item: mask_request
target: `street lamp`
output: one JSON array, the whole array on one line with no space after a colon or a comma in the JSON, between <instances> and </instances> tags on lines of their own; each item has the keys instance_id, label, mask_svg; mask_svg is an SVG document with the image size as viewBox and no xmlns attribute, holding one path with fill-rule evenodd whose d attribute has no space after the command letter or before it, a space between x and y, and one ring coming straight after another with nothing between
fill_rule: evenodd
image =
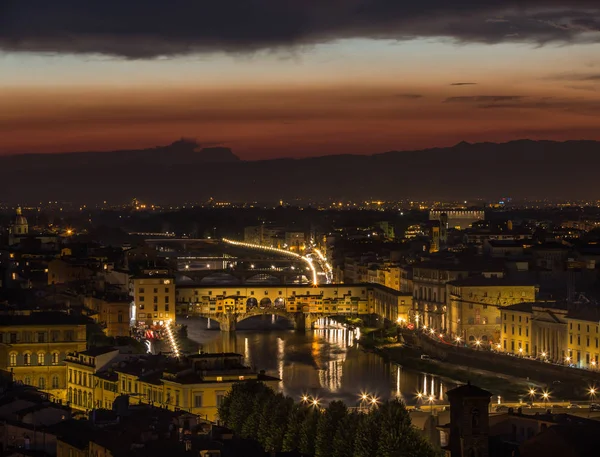
<instances>
[{"instance_id":1,"label":"street lamp","mask_svg":"<svg viewBox=\"0 0 600 457\"><path fill-rule=\"evenodd\" d=\"M565 358L565 362L568 364L570 364L571 360L572 360L570 356L568 356Z\"/></svg>"},{"instance_id":2,"label":"street lamp","mask_svg":"<svg viewBox=\"0 0 600 457\"><path fill-rule=\"evenodd\" d=\"M531 399L531 400L533 404L534 398L535 400L536 390L534 388L530 388L528 393Z\"/></svg>"},{"instance_id":3,"label":"street lamp","mask_svg":"<svg viewBox=\"0 0 600 457\"><path fill-rule=\"evenodd\" d=\"M459 345L461 341L461 337L459 336L458 335L455 339L455 340L457 344L457 346Z\"/></svg>"},{"instance_id":4,"label":"street lamp","mask_svg":"<svg viewBox=\"0 0 600 457\"><path fill-rule=\"evenodd\" d=\"M476 340L475 343L475 344L477 348L478 349L479 349L481 345L481 341L480 340Z\"/></svg>"},{"instance_id":5,"label":"street lamp","mask_svg":"<svg viewBox=\"0 0 600 457\"><path fill-rule=\"evenodd\" d=\"M542 397L544 401L544 406L546 409L548 399L550 398L550 393L547 391L543 391L542 396Z\"/></svg>"},{"instance_id":6,"label":"street lamp","mask_svg":"<svg viewBox=\"0 0 600 457\"><path fill-rule=\"evenodd\" d=\"M523 348L521 347L520 346L518 350L520 355L522 356L523 352Z\"/></svg>"},{"instance_id":7,"label":"street lamp","mask_svg":"<svg viewBox=\"0 0 600 457\"><path fill-rule=\"evenodd\" d=\"M428 401L430 405L430 412L432 416L433 414L433 405L435 402L435 397L432 395L431 394L428 398Z\"/></svg>"},{"instance_id":8,"label":"street lamp","mask_svg":"<svg viewBox=\"0 0 600 457\"><path fill-rule=\"evenodd\" d=\"M591 413L591 409L592 403L595 398L597 393L597 389L593 386L589 388L588 393L590 397L590 400L588 410L588 417L590 417Z\"/></svg>"},{"instance_id":9,"label":"street lamp","mask_svg":"<svg viewBox=\"0 0 600 457\"><path fill-rule=\"evenodd\" d=\"M435 330L433 329L431 329L430 332L433 336L435 334Z\"/></svg>"}]
</instances>

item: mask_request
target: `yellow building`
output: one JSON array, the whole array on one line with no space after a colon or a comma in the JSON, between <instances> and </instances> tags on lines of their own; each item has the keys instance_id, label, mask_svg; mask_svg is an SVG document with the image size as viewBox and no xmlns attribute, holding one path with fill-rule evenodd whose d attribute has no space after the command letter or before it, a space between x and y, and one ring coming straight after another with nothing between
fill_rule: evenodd
<instances>
[{"instance_id":1,"label":"yellow building","mask_svg":"<svg viewBox=\"0 0 600 457\"><path fill-rule=\"evenodd\" d=\"M494 277L478 276L452 281L447 284L447 316L448 328L452 336L458 336L468 343L480 341L486 344L490 343L497 344L500 340L502 319L501 308L511 304L535 301L538 289L535 285L521 282L502 277Z\"/></svg>"},{"instance_id":2,"label":"yellow building","mask_svg":"<svg viewBox=\"0 0 600 457\"><path fill-rule=\"evenodd\" d=\"M171 320L175 321L175 289L174 278L167 275L158 274L156 275L147 275L132 277L130 280L130 294L133 298L131 309L131 316L132 324L161 325Z\"/></svg>"},{"instance_id":3,"label":"yellow building","mask_svg":"<svg viewBox=\"0 0 600 457\"><path fill-rule=\"evenodd\" d=\"M500 346L494 349L525 356L535 356L534 347L532 343L533 333L533 312L531 303L520 303L501 308L502 318L501 333Z\"/></svg>"},{"instance_id":4,"label":"yellow building","mask_svg":"<svg viewBox=\"0 0 600 457\"><path fill-rule=\"evenodd\" d=\"M68 353L84 350L86 346L86 325L87 319L59 312L32 312L28 314L12 315L0 315L0 368L13 372L15 380L34 386L51 394L60 399L64 399L67 385L65 363L65 359Z\"/></svg>"},{"instance_id":5,"label":"yellow building","mask_svg":"<svg viewBox=\"0 0 600 457\"><path fill-rule=\"evenodd\" d=\"M216 420L218 407L234 383L258 379L276 389L280 380L255 371L242 365L243 356L235 353L213 354L200 354L189 356L181 361L160 356L139 356L113 365L109 371L105 368L114 362L114 358L108 361L103 371L97 371L89 354L81 353L73 357L84 361L77 360L69 361L69 369L73 371L74 384L68 384L73 390L73 396L77 392L77 402L73 399L73 407L80 409L91 409L90 405L110 409L115 399L121 395L128 395L132 404L151 404L174 411L179 410L186 411L210 420ZM78 381L91 376L93 388L86 379L87 386ZM103 356L109 357L111 353L106 352ZM87 399L87 404L81 406Z\"/></svg>"},{"instance_id":6,"label":"yellow building","mask_svg":"<svg viewBox=\"0 0 600 457\"><path fill-rule=\"evenodd\" d=\"M565 362L581 368L594 369L598 369L599 357L600 354L599 341L600 336L599 331L600 313L595 309L591 307L587 309L583 308L575 310L569 312L566 318L568 329L567 355L565 357Z\"/></svg>"},{"instance_id":7,"label":"yellow building","mask_svg":"<svg viewBox=\"0 0 600 457\"><path fill-rule=\"evenodd\" d=\"M109 337L126 337L130 335L130 316L129 316L131 304L129 300L106 299L91 297L84 297L83 301L85 306L95 312L94 319L102 328L105 334Z\"/></svg>"},{"instance_id":8,"label":"yellow building","mask_svg":"<svg viewBox=\"0 0 600 457\"><path fill-rule=\"evenodd\" d=\"M543 360L558 363L565 363L568 349L567 321L568 307L565 303L558 303L554 301L519 303L502 308L502 331L501 346L499 350L517 355L533 357Z\"/></svg>"},{"instance_id":9,"label":"yellow building","mask_svg":"<svg viewBox=\"0 0 600 457\"><path fill-rule=\"evenodd\" d=\"M72 408L80 410L88 411L94 408L112 408L112 401L106 403L103 393L104 387L104 379L96 379L96 374L104 371L107 367L120 354L117 349L110 347L97 347L85 351L68 354L65 359L65 363L67 371L67 400ZM111 391L110 387L106 385L106 390Z\"/></svg>"}]
</instances>

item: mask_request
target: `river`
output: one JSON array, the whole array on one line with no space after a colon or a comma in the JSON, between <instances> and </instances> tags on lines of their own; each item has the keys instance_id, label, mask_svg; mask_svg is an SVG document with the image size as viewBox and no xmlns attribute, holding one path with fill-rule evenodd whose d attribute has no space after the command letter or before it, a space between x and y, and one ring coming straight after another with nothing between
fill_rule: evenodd
<instances>
[{"instance_id":1,"label":"river","mask_svg":"<svg viewBox=\"0 0 600 457\"><path fill-rule=\"evenodd\" d=\"M363 392L381 399L401 398L408 404L415 404L417 392L435 396L437 402L443 401L446 390L453 388L453 384L436 376L410 370L394 363L387 362L376 354L363 351L355 341L356 332L342 327L334 328L336 324L331 322L320 322L316 324L322 327L303 333L288 329L286 322L267 315L264 319L254 318L240 323L236 332L226 333L219 331L216 323L209 324L205 318L178 319L178 323L187 325L189 338L199 343L205 352L233 352L242 354L247 365L281 379L280 388L285 394L298 400L304 394L317 397L325 403L334 400L342 400L349 406L359 406L359 395Z\"/></svg>"}]
</instances>

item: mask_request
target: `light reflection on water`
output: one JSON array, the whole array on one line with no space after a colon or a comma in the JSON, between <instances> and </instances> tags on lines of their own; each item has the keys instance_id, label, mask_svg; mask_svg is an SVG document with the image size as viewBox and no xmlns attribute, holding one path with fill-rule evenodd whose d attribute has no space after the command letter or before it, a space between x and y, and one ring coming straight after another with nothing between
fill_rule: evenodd
<instances>
[{"instance_id":1,"label":"light reflection on water","mask_svg":"<svg viewBox=\"0 0 600 457\"><path fill-rule=\"evenodd\" d=\"M219 332L213 320L211 329L207 329L207 320L200 318L182 319L178 322L187 325L189 338L201 344L204 352L235 352L243 355L245 363L257 370L262 370L281 379L280 388L287 395L298 398L304 393L317 396L324 401L341 400L350 406L358 405L359 392L366 392L384 399L401 398L409 404L414 404L416 392L435 396L438 401L443 400L447 388L452 388L438 377L410 370L396 364L387 362L376 354L362 351L355 342L356 331L352 331L329 322L319 322L313 331L302 333L284 328L282 320L267 316L256 324L256 318L238 325L238 331L229 333ZM259 328L272 328L266 331Z\"/></svg>"}]
</instances>

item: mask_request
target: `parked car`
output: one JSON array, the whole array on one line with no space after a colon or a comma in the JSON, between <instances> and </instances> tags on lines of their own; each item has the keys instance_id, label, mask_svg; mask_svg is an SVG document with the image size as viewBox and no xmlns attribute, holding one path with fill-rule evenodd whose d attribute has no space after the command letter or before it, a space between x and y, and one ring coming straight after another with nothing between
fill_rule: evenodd
<instances>
[{"instance_id":1,"label":"parked car","mask_svg":"<svg viewBox=\"0 0 600 457\"><path fill-rule=\"evenodd\" d=\"M589 410L592 412L596 412L600 411L600 404L592 403L591 405L590 403Z\"/></svg>"},{"instance_id":2,"label":"parked car","mask_svg":"<svg viewBox=\"0 0 600 457\"><path fill-rule=\"evenodd\" d=\"M570 404L566 407L569 409L577 409L582 408L579 405L575 404Z\"/></svg>"},{"instance_id":3,"label":"parked car","mask_svg":"<svg viewBox=\"0 0 600 457\"><path fill-rule=\"evenodd\" d=\"M420 412L424 411L418 406L416 406L412 409L409 409L409 412Z\"/></svg>"},{"instance_id":4,"label":"parked car","mask_svg":"<svg viewBox=\"0 0 600 457\"><path fill-rule=\"evenodd\" d=\"M497 412L501 412L506 411L509 409L505 406L503 405L499 405L497 407L496 405L495 411Z\"/></svg>"},{"instance_id":5,"label":"parked car","mask_svg":"<svg viewBox=\"0 0 600 457\"><path fill-rule=\"evenodd\" d=\"M426 354L423 354L419 357L423 360L431 360L431 357L430 356Z\"/></svg>"}]
</instances>

